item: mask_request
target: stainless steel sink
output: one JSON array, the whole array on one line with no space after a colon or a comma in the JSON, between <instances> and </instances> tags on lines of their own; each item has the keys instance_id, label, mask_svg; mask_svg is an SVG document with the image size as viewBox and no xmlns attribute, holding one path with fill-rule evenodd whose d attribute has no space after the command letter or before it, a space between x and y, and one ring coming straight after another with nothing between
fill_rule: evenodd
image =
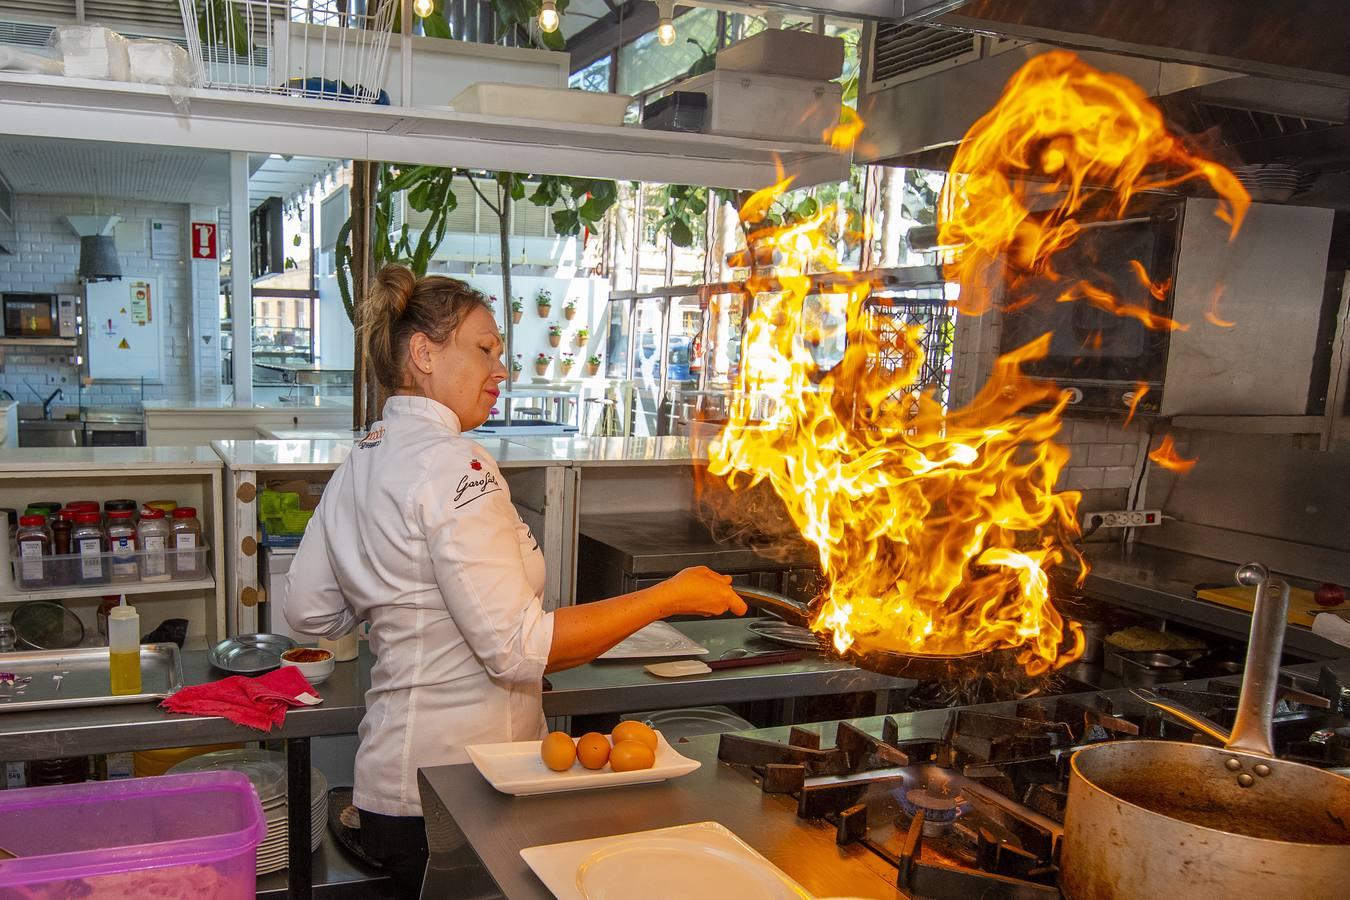
<instances>
[{"instance_id":1,"label":"stainless steel sink","mask_svg":"<svg viewBox=\"0 0 1350 900\"><path fill-rule=\"evenodd\" d=\"M20 447L78 447L84 444L84 424L80 421L29 419L20 419L18 425L18 439Z\"/></svg>"}]
</instances>

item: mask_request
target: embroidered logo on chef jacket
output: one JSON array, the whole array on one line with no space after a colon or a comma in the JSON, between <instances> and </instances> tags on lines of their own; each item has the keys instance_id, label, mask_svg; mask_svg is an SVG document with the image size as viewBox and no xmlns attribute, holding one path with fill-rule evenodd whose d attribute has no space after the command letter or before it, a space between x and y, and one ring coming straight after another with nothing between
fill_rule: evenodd
<instances>
[{"instance_id":1,"label":"embroidered logo on chef jacket","mask_svg":"<svg viewBox=\"0 0 1350 900\"><path fill-rule=\"evenodd\" d=\"M461 508L487 495L501 491L502 489L494 473L484 469L482 463L475 458L468 463L472 473L463 475L457 484L453 500L455 510Z\"/></svg>"},{"instance_id":2,"label":"embroidered logo on chef jacket","mask_svg":"<svg viewBox=\"0 0 1350 900\"><path fill-rule=\"evenodd\" d=\"M385 428L377 428L368 433L357 445L358 449L368 449L379 446L382 442L385 432Z\"/></svg>"}]
</instances>

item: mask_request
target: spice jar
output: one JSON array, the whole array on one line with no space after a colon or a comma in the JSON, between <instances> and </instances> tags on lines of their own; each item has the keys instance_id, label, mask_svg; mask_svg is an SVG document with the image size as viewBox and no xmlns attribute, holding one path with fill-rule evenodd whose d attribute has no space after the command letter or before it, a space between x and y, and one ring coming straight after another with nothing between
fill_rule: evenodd
<instances>
[{"instance_id":1,"label":"spice jar","mask_svg":"<svg viewBox=\"0 0 1350 900\"><path fill-rule=\"evenodd\" d=\"M148 506L143 510L137 532L140 551L140 577L142 581L151 582L165 581L170 579L168 550L171 538L171 528L162 510Z\"/></svg>"},{"instance_id":2,"label":"spice jar","mask_svg":"<svg viewBox=\"0 0 1350 900\"><path fill-rule=\"evenodd\" d=\"M171 516L176 509L178 504L172 500L153 500L145 503L143 508L160 510L167 516Z\"/></svg>"},{"instance_id":3,"label":"spice jar","mask_svg":"<svg viewBox=\"0 0 1350 900\"><path fill-rule=\"evenodd\" d=\"M52 537L51 532L46 526L44 517L37 515L26 515L20 518L17 539L19 554L19 581L21 589L34 590L50 586L50 576L47 557L51 555Z\"/></svg>"},{"instance_id":4,"label":"spice jar","mask_svg":"<svg viewBox=\"0 0 1350 900\"><path fill-rule=\"evenodd\" d=\"M52 553L58 558L53 561L50 576L53 586L69 586L75 578L71 559L67 558L74 553L72 539L75 513L66 508L60 511L51 525L53 540Z\"/></svg>"},{"instance_id":5,"label":"spice jar","mask_svg":"<svg viewBox=\"0 0 1350 900\"><path fill-rule=\"evenodd\" d=\"M139 569L137 555L137 533L132 510L119 509L108 512L108 522L106 533L110 555L110 574L112 582L133 582L139 579Z\"/></svg>"},{"instance_id":6,"label":"spice jar","mask_svg":"<svg viewBox=\"0 0 1350 900\"><path fill-rule=\"evenodd\" d=\"M5 517L4 521L8 529L7 534L12 556L13 555L17 533L19 513L15 508L0 508L0 513Z\"/></svg>"},{"instance_id":7,"label":"spice jar","mask_svg":"<svg viewBox=\"0 0 1350 900\"><path fill-rule=\"evenodd\" d=\"M136 501L128 499L117 499L104 501L103 508L106 519L110 519L113 512L118 512L123 511L130 512L134 523L139 506Z\"/></svg>"},{"instance_id":8,"label":"spice jar","mask_svg":"<svg viewBox=\"0 0 1350 900\"><path fill-rule=\"evenodd\" d=\"M49 524L56 514L62 507L61 503L53 501L41 501L28 503L28 510L39 512L45 516Z\"/></svg>"},{"instance_id":9,"label":"spice jar","mask_svg":"<svg viewBox=\"0 0 1350 900\"><path fill-rule=\"evenodd\" d=\"M189 580L205 578L204 555L199 551L202 545L201 536L201 526L194 507L178 507L173 513L171 544L176 551L174 555L173 574L174 579Z\"/></svg>"},{"instance_id":10,"label":"spice jar","mask_svg":"<svg viewBox=\"0 0 1350 900\"><path fill-rule=\"evenodd\" d=\"M103 555L106 545L106 536L101 523L101 516L96 512L80 512L75 517L75 526L72 533L72 547L79 556L75 566L75 583L82 585L93 585L107 583L109 579L109 572Z\"/></svg>"}]
</instances>

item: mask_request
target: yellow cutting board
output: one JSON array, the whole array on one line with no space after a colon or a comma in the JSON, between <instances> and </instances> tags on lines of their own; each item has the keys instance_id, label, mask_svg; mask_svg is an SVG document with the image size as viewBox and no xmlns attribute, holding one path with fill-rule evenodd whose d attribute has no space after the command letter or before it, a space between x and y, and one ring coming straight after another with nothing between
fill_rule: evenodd
<instances>
[{"instance_id":1,"label":"yellow cutting board","mask_svg":"<svg viewBox=\"0 0 1350 900\"><path fill-rule=\"evenodd\" d=\"M1315 603L1313 592L1303 589L1290 587L1290 602L1287 619L1289 623L1311 627L1314 616L1321 612L1335 612L1343 618L1350 616L1350 604L1343 604L1338 607L1322 607ZM1225 588L1199 590L1196 595L1198 598L1248 612L1253 611L1256 587L1234 586Z\"/></svg>"}]
</instances>

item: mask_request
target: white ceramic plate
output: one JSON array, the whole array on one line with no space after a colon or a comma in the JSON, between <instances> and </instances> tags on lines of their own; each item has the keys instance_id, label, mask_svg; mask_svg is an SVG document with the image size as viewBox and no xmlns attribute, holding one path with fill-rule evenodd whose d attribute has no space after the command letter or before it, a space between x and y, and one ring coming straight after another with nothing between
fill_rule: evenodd
<instances>
[{"instance_id":1,"label":"white ceramic plate","mask_svg":"<svg viewBox=\"0 0 1350 900\"><path fill-rule=\"evenodd\" d=\"M677 629L664 621L656 621L646 626L628 637L600 656L599 659L624 659L695 656L707 654L709 649L693 641Z\"/></svg>"},{"instance_id":2,"label":"white ceramic plate","mask_svg":"<svg viewBox=\"0 0 1350 900\"><path fill-rule=\"evenodd\" d=\"M504 793L523 796L655 782L685 775L699 768L701 764L676 752L658 731L658 744L653 767L645 770L614 772L607 767L597 770L586 769L578 763L565 772L554 772L545 766L540 756L541 741L533 741L472 745L465 748L472 762L495 789Z\"/></svg>"},{"instance_id":3,"label":"white ceramic plate","mask_svg":"<svg viewBox=\"0 0 1350 900\"><path fill-rule=\"evenodd\" d=\"M558 900L616 900L639 897L643 900L686 900L690 898L736 898L740 900L810 900L811 894L721 824L713 821L668 828L522 849L521 856Z\"/></svg>"}]
</instances>

